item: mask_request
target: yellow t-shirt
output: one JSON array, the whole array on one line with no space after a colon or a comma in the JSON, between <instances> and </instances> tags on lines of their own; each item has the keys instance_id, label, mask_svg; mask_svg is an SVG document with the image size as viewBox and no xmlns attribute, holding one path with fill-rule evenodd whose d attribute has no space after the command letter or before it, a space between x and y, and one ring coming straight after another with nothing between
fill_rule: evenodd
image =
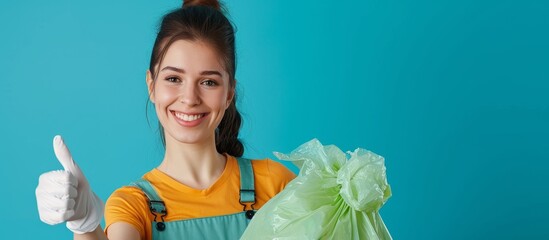
<instances>
[{"instance_id":1,"label":"yellow t-shirt","mask_svg":"<svg viewBox=\"0 0 549 240\"><path fill-rule=\"evenodd\" d=\"M166 222L170 221L187 219L231 214L243 211L243 206L239 203L240 175L239 167L236 158L226 154L227 159L225 169L215 183L206 189L199 190L188 187L155 168L142 177L151 183L160 197L164 201L168 214L165 219ZM146 196L141 190L135 187L124 186L114 191L107 201L105 211L105 218L106 224L105 233L111 224L122 221L133 225L139 232L142 239L151 239L152 233L151 224L154 218L148 208ZM263 206L266 202L278 193L294 178L295 174L279 163L269 159L263 160L252 160L256 198L254 206L256 210Z\"/></svg>"}]
</instances>

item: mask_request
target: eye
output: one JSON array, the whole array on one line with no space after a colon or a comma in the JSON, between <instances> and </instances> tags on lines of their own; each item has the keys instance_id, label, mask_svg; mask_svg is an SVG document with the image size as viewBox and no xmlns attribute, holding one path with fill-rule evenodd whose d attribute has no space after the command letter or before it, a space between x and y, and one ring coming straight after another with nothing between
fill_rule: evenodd
<instances>
[{"instance_id":1,"label":"eye","mask_svg":"<svg viewBox=\"0 0 549 240\"><path fill-rule=\"evenodd\" d=\"M218 85L216 81L209 79L207 79L203 81L202 80L201 84L209 87L213 87Z\"/></svg>"},{"instance_id":2,"label":"eye","mask_svg":"<svg viewBox=\"0 0 549 240\"><path fill-rule=\"evenodd\" d=\"M171 83L177 83L181 81L178 77L168 77L166 78L165 79L165 80Z\"/></svg>"}]
</instances>

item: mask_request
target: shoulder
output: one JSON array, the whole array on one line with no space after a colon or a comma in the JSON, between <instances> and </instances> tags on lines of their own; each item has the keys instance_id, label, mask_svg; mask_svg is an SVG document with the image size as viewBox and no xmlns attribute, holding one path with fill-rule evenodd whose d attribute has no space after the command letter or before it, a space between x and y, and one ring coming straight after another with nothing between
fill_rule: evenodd
<instances>
[{"instance_id":1,"label":"shoulder","mask_svg":"<svg viewBox=\"0 0 549 240\"><path fill-rule=\"evenodd\" d=\"M139 188L135 186L131 186L130 184L121 187L115 190L107 200L107 205L116 206L119 204L124 203L132 204L132 206L139 206L143 205L143 206L147 207L147 198L144 192ZM142 178L150 182L154 181L154 174L153 176L154 168L153 170L144 174Z\"/></svg>"},{"instance_id":2,"label":"shoulder","mask_svg":"<svg viewBox=\"0 0 549 240\"><path fill-rule=\"evenodd\" d=\"M146 206L146 199L147 199L145 195L139 188L131 186L123 186L114 191L110 196L107 201L107 205L113 205L115 206L122 202L133 203L145 203Z\"/></svg>"},{"instance_id":3,"label":"shoulder","mask_svg":"<svg viewBox=\"0 0 549 240\"><path fill-rule=\"evenodd\" d=\"M271 184L277 191L281 191L288 183L297 176L285 166L279 162L273 160L266 158L268 159L253 160L251 161L254 170L254 174L256 179L259 183L263 182L267 182Z\"/></svg>"},{"instance_id":4,"label":"shoulder","mask_svg":"<svg viewBox=\"0 0 549 240\"><path fill-rule=\"evenodd\" d=\"M295 174L292 172L285 166L281 163L277 161L272 160L268 158L264 158L266 159L255 159L251 160L254 171L269 172L267 173L276 174L281 173L286 175L287 174L293 175L295 178Z\"/></svg>"},{"instance_id":5,"label":"shoulder","mask_svg":"<svg viewBox=\"0 0 549 240\"><path fill-rule=\"evenodd\" d=\"M146 196L139 188L131 186L123 186L112 193L108 199L105 205L105 210L107 214L119 214L134 215L138 218L138 214L144 210L148 209L147 204L147 200Z\"/></svg>"}]
</instances>

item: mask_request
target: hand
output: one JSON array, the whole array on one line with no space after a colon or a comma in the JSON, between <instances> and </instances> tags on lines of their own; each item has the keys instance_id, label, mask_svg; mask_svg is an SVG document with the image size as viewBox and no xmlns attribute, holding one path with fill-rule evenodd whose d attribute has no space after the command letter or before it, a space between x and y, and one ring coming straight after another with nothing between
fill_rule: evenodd
<instances>
[{"instance_id":1,"label":"hand","mask_svg":"<svg viewBox=\"0 0 549 240\"><path fill-rule=\"evenodd\" d=\"M52 225L67 222L65 226L75 233L80 234L94 231L99 225L103 217L104 204L91 189L88 182L83 173L73 159L67 147L64 143L60 135L54 137L53 144L55 154L64 169L48 172L41 175L39 179L39 183L36 189L36 196L40 218L45 223Z\"/></svg>"}]
</instances>

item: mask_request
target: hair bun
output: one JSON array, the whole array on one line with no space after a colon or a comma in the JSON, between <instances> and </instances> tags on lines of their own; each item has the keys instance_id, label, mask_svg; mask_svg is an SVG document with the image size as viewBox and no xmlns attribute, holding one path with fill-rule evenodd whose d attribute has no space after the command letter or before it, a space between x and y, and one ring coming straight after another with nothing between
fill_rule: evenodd
<instances>
[{"instance_id":1,"label":"hair bun","mask_svg":"<svg viewBox=\"0 0 549 240\"><path fill-rule=\"evenodd\" d=\"M185 8L192 6L206 6L211 7L217 10L221 10L221 5L218 0L184 0L183 3L182 7Z\"/></svg>"}]
</instances>

